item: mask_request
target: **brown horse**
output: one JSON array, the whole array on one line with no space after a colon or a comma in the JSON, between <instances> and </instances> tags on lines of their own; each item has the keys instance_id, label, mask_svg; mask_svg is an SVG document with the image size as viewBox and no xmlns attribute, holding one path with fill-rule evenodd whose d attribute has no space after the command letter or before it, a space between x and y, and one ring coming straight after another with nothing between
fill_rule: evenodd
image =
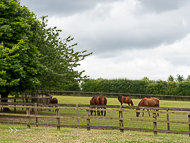
<instances>
[{"instance_id":1,"label":"brown horse","mask_svg":"<svg viewBox=\"0 0 190 143\"><path fill-rule=\"evenodd\" d=\"M58 104L58 99L57 98L54 98L50 99L49 103Z\"/></svg>"},{"instance_id":2,"label":"brown horse","mask_svg":"<svg viewBox=\"0 0 190 143\"><path fill-rule=\"evenodd\" d=\"M50 104L58 104L58 99L56 98L51 98L49 101ZM55 106L56 108L56 105ZM51 109L50 110L51 112Z\"/></svg>"},{"instance_id":3,"label":"brown horse","mask_svg":"<svg viewBox=\"0 0 190 143\"><path fill-rule=\"evenodd\" d=\"M90 101L90 105L106 105L107 104L107 100L106 97L102 96L101 97L97 96L96 96L92 97L92 99ZM100 115L100 114L99 110L97 110L97 114ZM106 111L104 111L104 116L106 116ZM101 115L103 115L103 111L101 111ZM93 111L92 109L91 112L91 116L93 112ZM100 107L105 109L107 108L105 107ZM96 116L96 111L94 111L95 113ZM99 109L99 108L98 106L97 109Z\"/></svg>"},{"instance_id":4,"label":"brown horse","mask_svg":"<svg viewBox=\"0 0 190 143\"><path fill-rule=\"evenodd\" d=\"M120 96L118 96L118 99L122 106L123 103L127 103L130 107L130 105L133 106L134 106L134 105L130 97Z\"/></svg>"},{"instance_id":5,"label":"brown horse","mask_svg":"<svg viewBox=\"0 0 190 143\"><path fill-rule=\"evenodd\" d=\"M155 107L159 107L159 99L157 98L145 98L147 97L143 98L139 103L138 106ZM136 112L136 116L137 118L140 114L140 112ZM144 112L142 114L142 118L144 116ZM159 113L157 113L157 116L159 116ZM149 115L150 118L150 113L148 113ZM149 111L149 109L146 110ZM136 109L139 110L141 109ZM142 110L144 111L144 109ZM156 111L158 111L157 109Z\"/></svg>"}]
</instances>

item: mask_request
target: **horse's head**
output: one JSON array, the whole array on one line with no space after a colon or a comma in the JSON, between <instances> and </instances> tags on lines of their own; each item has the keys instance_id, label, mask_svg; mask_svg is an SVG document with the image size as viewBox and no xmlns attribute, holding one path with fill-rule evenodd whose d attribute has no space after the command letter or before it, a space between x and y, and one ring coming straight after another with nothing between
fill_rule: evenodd
<instances>
[{"instance_id":1,"label":"horse's head","mask_svg":"<svg viewBox=\"0 0 190 143\"><path fill-rule=\"evenodd\" d=\"M140 113L141 112L136 112L136 117L139 117ZM137 109L135 110L139 110L141 109Z\"/></svg>"}]
</instances>

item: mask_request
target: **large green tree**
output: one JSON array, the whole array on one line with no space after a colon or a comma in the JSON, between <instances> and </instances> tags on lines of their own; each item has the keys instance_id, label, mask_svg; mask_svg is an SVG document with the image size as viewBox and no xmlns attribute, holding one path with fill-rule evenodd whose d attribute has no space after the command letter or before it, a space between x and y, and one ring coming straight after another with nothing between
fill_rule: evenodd
<instances>
[{"instance_id":1,"label":"large green tree","mask_svg":"<svg viewBox=\"0 0 190 143\"><path fill-rule=\"evenodd\" d=\"M7 97L10 92L20 92L24 91L28 89L35 89L39 82L37 76L41 74L46 67L42 65L39 60L41 55L35 43L39 38L38 30L40 32L40 21L38 21L34 14L29 11L28 8L20 6L19 2L12 0L1 0L0 3L0 61L0 93L2 98ZM5 102L8 100L4 100Z\"/></svg>"},{"instance_id":2,"label":"large green tree","mask_svg":"<svg viewBox=\"0 0 190 143\"><path fill-rule=\"evenodd\" d=\"M87 76L82 76L83 71L79 72L74 69L81 64L78 62L85 59L84 58L93 53L83 54L87 51L79 52L74 52L73 46L78 44L75 44L68 47L67 43L74 39L69 37L64 41L59 38L59 32L62 30L57 30L56 27L52 28L46 28L46 24L45 17L42 17L42 21L37 20L35 14L31 12L24 6L22 7L17 1L13 0L1 0L0 3L0 91L1 97L8 97L9 92L23 92L27 90L43 89L47 89L51 87L54 87L58 89L62 88L64 90L69 89L69 87L74 86L82 79Z\"/></svg>"}]
</instances>

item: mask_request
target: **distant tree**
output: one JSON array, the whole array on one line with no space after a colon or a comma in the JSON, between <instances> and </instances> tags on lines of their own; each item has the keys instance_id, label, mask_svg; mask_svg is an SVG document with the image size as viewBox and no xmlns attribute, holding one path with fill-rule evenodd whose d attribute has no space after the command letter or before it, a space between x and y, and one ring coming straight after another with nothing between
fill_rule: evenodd
<instances>
[{"instance_id":1,"label":"distant tree","mask_svg":"<svg viewBox=\"0 0 190 143\"><path fill-rule=\"evenodd\" d=\"M167 81L169 82L170 81L174 81L174 77L171 75L169 76Z\"/></svg>"},{"instance_id":2,"label":"distant tree","mask_svg":"<svg viewBox=\"0 0 190 143\"><path fill-rule=\"evenodd\" d=\"M190 75L188 75L187 79L190 79Z\"/></svg>"},{"instance_id":3,"label":"distant tree","mask_svg":"<svg viewBox=\"0 0 190 143\"><path fill-rule=\"evenodd\" d=\"M148 77L145 77L140 80L145 81L147 82L150 81Z\"/></svg>"},{"instance_id":4,"label":"distant tree","mask_svg":"<svg viewBox=\"0 0 190 143\"><path fill-rule=\"evenodd\" d=\"M176 79L174 79L178 82L180 82L184 81L184 79L183 75L180 75L178 74Z\"/></svg>"}]
</instances>

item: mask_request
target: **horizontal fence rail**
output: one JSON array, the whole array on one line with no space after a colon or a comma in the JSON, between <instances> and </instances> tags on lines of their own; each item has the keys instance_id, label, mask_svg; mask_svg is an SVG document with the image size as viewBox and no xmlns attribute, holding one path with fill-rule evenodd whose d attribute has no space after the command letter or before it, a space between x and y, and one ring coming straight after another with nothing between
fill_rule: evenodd
<instances>
[{"instance_id":1,"label":"horizontal fence rail","mask_svg":"<svg viewBox=\"0 0 190 143\"><path fill-rule=\"evenodd\" d=\"M31 128L31 125L37 125L35 126L44 125L38 122L39 117L40 118L48 118L55 119L57 120L56 124L48 124L48 126L52 126L57 127L58 130L60 130L60 127L68 127L83 128L87 128L87 130L94 129L117 129L121 131L119 132L124 132L124 130L143 131L150 131L154 133L156 136L158 132L167 133L171 133L188 134L190 135L190 108L179 108L157 107L148 107L132 106L110 105L103 106L99 105L84 105L76 104L78 105L70 104L52 104L32 103L0 103L0 107L3 108L22 108L26 109L26 114L5 113L1 112L0 113L0 118L1 119L2 115L4 117L13 117L11 116L22 118L27 118L26 122L20 124L26 124L27 128ZM91 125L93 119L99 120L103 119L110 120L117 120L119 123L119 127L113 126L97 126ZM145 122L152 123L152 129L144 128L139 128L125 127L126 121L130 121L128 120L135 122ZM108 112L114 111L119 113L119 117L94 116L90 116L90 111L98 111L96 110L103 111L110 111ZM125 111L126 112L130 112L128 113L133 114L137 112L144 113L152 113L154 117L150 118L146 118L128 117L124 116ZM189 131L175 130L170 130L171 124L183 124L188 126L189 130ZM184 115L188 118L187 119L186 121L170 121L169 115ZM61 124L61 120L59 119L76 119L77 125L65 125ZM56 114L54 115L40 115L38 114L41 109L54 110L55 110ZM60 115L61 110L65 111L68 110L76 110L76 113L74 117L74 115L70 115L64 116ZM163 123L167 125L167 130L164 130L158 129L158 123ZM161 120L156 115L157 113L166 115L166 118ZM86 116L81 116L79 115L79 111L84 111L86 112ZM80 125L80 120L83 120L81 119L86 120L86 125ZM31 118L36 118L35 123L31 123ZM101 107L106 107L106 109L96 109L96 107L100 108ZM150 111L139 110L135 110L138 109L147 109ZM35 113L31 114L30 110L31 112L32 109ZM7 123L5 122L4 122L0 120L0 121L0 123ZM155 110L159 110L160 111L155 111Z\"/></svg>"},{"instance_id":2,"label":"horizontal fence rail","mask_svg":"<svg viewBox=\"0 0 190 143\"><path fill-rule=\"evenodd\" d=\"M74 91L67 91L51 90L38 90L38 92L43 92L50 93L56 95L74 95L78 96L76 95L90 96L88 95L95 96L101 95L104 96L113 96L113 97L121 95L122 96L128 96L132 97L130 96L141 98L148 97L146 98L154 97L158 97L162 99L179 99L183 100L186 99L190 100L190 96L185 96L169 95L163 95L147 94L139 94L123 93L113 93L97 92L90 92Z\"/></svg>"}]
</instances>

